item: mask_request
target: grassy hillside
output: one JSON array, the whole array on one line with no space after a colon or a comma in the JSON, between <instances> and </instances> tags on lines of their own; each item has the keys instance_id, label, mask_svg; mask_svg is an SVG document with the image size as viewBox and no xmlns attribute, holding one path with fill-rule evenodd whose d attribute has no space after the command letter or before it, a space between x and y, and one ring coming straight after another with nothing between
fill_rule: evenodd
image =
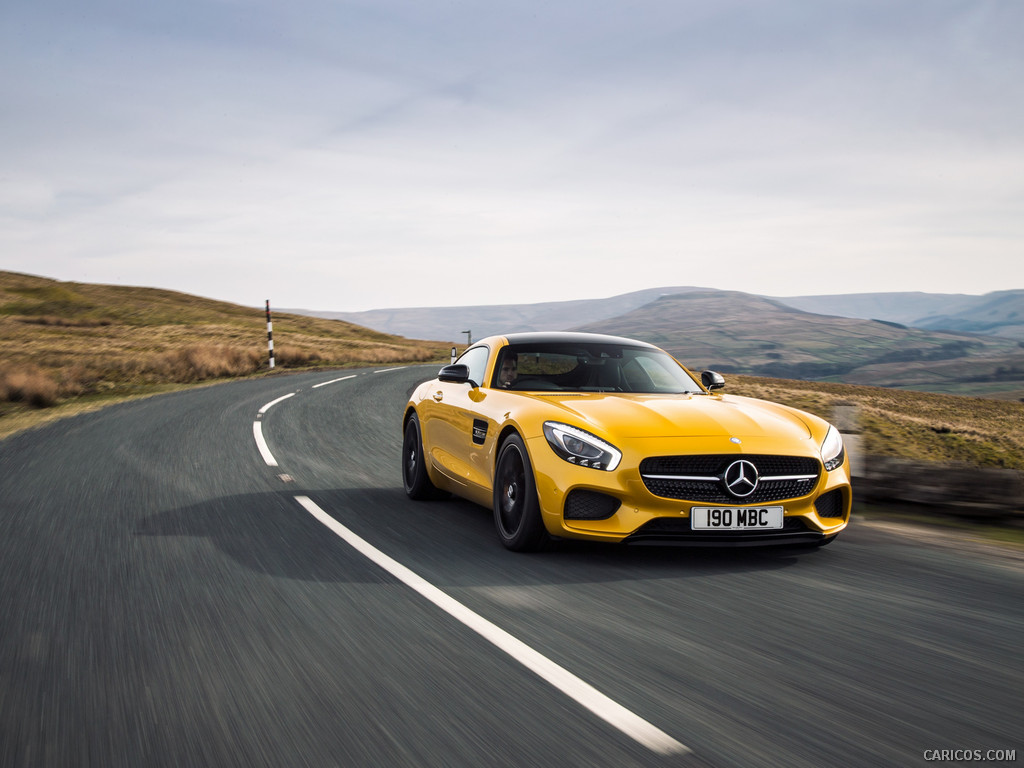
<instances>
[{"instance_id":1,"label":"grassy hillside","mask_svg":"<svg viewBox=\"0 0 1024 768\"><path fill-rule=\"evenodd\" d=\"M1024 392L1024 349L1016 340L909 328L896 323L837 317L807 313L771 299L741 293L716 291L667 296L619 317L586 326L582 329L643 339L664 347L692 368L716 368L725 372L784 378L922 388L933 391L969 391L976 394L997 389Z\"/></svg>"},{"instance_id":2,"label":"grassy hillside","mask_svg":"<svg viewBox=\"0 0 1024 768\"><path fill-rule=\"evenodd\" d=\"M729 376L724 392L761 398L797 407L831 420L838 405L854 405L858 407L863 451L867 454L939 462L953 462L985 467L997 467L1024 470L1024 403L972 397L830 383L773 379L745 376Z\"/></svg>"},{"instance_id":3,"label":"grassy hillside","mask_svg":"<svg viewBox=\"0 0 1024 768\"><path fill-rule=\"evenodd\" d=\"M140 394L171 385L254 373L268 367L265 311L164 290L63 282L0 271L0 416L27 407L46 407L75 398ZM275 313L274 332L276 365L282 368L317 365L384 364L443 360L448 345L393 337L343 322Z\"/></svg>"},{"instance_id":4,"label":"grassy hillside","mask_svg":"<svg viewBox=\"0 0 1024 768\"><path fill-rule=\"evenodd\" d=\"M0 272L0 435L73 410L128 396L155 392L206 380L247 375L266 369L266 329L263 309L249 308L163 290L59 282L31 276ZM876 454L1024 469L1024 404L844 384L729 375L727 392L784 402L831 419L836 404L859 404L865 451ZM655 315L639 315L613 331L661 343L698 368L751 358L762 363L860 359L917 349L931 355L944 344L973 338L919 333L884 324L853 321L847 324L785 308L759 305L743 294L726 295L724 304L712 300L715 295L694 298L683 317L677 311L683 296L660 300ZM339 321L274 313L274 335L279 368L444 362L450 345L398 338ZM969 346L975 362L992 350ZM926 367L934 370L957 361L932 361Z\"/></svg>"}]
</instances>

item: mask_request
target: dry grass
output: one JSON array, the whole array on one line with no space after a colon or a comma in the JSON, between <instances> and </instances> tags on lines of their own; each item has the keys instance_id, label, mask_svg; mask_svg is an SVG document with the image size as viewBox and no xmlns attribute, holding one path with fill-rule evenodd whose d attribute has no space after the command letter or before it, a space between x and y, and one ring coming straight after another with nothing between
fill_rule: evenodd
<instances>
[{"instance_id":1,"label":"dry grass","mask_svg":"<svg viewBox=\"0 0 1024 768\"><path fill-rule=\"evenodd\" d=\"M0 401L5 401L13 403L22 403L35 408L44 408L54 405L58 400L59 387L56 381L44 372L31 364L24 367L6 369L0 367Z\"/></svg>"},{"instance_id":2,"label":"dry grass","mask_svg":"<svg viewBox=\"0 0 1024 768\"><path fill-rule=\"evenodd\" d=\"M60 282L0 271L0 435L38 420L44 411L68 412L102 399L138 396L201 382L255 374L267 370L266 328L263 308L238 306L168 291ZM831 419L836 404L853 403L859 405L865 450L873 454L1024 469L1024 403L860 386L736 376L730 376L727 391L786 403ZM274 316L275 362L282 369L436 362L447 360L449 344L394 337L338 321L292 315Z\"/></svg>"},{"instance_id":3,"label":"dry grass","mask_svg":"<svg viewBox=\"0 0 1024 768\"><path fill-rule=\"evenodd\" d=\"M965 396L937 394L861 386L735 376L728 378L727 392L763 398L797 407L831 420L837 405L855 404L858 408L864 449L868 454L895 456L928 461L964 463L979 466L1012 468L1024 470L1024 407L1022 403Z\"/></svg>"},{"instance_id":4,"label":"dry grass","mask_svg":"<svg viewBox=\"0 0 1024 768\"><path fill-rule=\"evenodd\" d=\"M265 312L261 307L249 308L163 290L57 282L39 277L0 272L0 417L8 418L23 410L45 408L84 398L130 396L163 390L170 386L250 375L268 370ZM350 366L441 361L448 355L448 344L393 337L344 322L283 314L274 316L275 366L279 369Z\"/></svg>"}]
</instances>

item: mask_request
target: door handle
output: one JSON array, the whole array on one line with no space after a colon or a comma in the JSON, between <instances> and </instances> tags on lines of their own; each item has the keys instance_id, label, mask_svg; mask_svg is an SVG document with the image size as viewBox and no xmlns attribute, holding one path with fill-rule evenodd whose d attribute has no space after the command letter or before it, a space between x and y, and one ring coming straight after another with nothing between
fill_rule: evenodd
<instances>
[{"instance_id":1,"label":"door handle","mask_svg":"<svg viewBox=\"0 0 1024 768\"><path fill-rule=\"evenodd\" d=\"M433 399L438 402L441 402L443 399L443 392L439 390L433 395Z\"/></svg>"}]
</instances>

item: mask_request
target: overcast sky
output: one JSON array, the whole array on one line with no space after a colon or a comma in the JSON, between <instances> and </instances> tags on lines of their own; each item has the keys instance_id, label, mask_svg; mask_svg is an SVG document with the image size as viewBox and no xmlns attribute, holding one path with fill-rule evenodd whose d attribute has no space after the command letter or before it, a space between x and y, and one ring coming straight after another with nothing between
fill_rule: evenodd
<instances>
[{"instance_id":1,"label":"overcast sky","mask_svg":"<svg viewBox=\"0 0 1024 768\"><path fill-rule=\"evenodd\" d=\"M653 286L692 285L780 296L902 290L977 294L1024 285L1024 4L1018 0L748 0L442 2L385 0L0 0L0 268L67 280L163 287L243 304L345 311L392 307L533 302L605 297Z\"/></svg>"}]
</instances>

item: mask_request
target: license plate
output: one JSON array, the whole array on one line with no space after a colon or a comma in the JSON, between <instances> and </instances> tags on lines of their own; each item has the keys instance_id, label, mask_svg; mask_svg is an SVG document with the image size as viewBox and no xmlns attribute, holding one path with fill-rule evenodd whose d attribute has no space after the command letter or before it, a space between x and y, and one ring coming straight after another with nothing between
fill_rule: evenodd
<instances>
[{"instance_id":1,"label":"license plate","mask_svg":"<svg viewBox=\"0 0 1024 768\"><path fill-rule=\"evenodd\" d=\"M691 530L744 530L757 529L762 530L783 529L784 508L780 506L766 507L693 507L690 512Z\"/></svg>"}]
</instances>

